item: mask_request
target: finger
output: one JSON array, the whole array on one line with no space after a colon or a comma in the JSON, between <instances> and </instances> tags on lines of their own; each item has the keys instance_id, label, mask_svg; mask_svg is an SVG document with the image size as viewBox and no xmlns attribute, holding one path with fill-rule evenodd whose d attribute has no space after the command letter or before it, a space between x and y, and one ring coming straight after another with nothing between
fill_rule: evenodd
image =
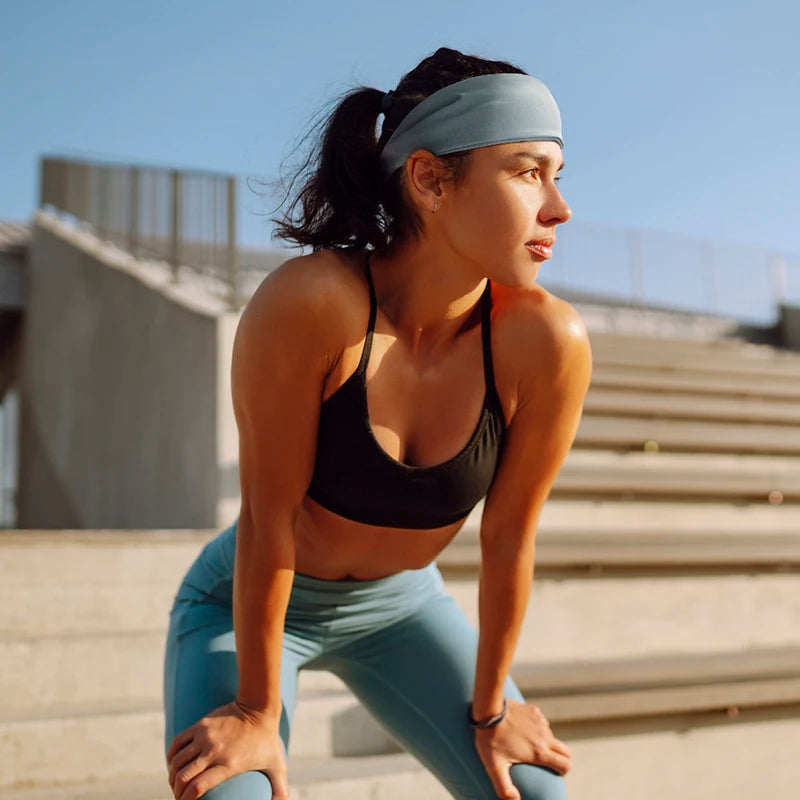
<instances>
[{"instance_id":1,"label":"finger","mask_svg":"<svg viewBox=\"0 0 800 800\"><path fill-rule=\"evenodd\" d=\"M557 739L553 739L550 745L551 749L552 749L569 758L571 758L573 754L570 748L563 742Z\"/></svg>"},{"instance_id":2,"label":"finger","mask_svg":"<svg viewBox=\"0 0 800 800\"><path fill-rule=\"evenodd\" d=\"M538 763L548 767L563 775L567 773L571 766L570 759L551 749L547 754L540 759Z\"/></svg>"},{"instance_id":3,"label":"finger","mask_svg":"<svg viewBox=\"0 0 800 800\"><path fill-rule=\"evenodd\" d=\"M271 784L273 793L273 800L288 800L289 796L288 776L286 768L276 768L269 770L265 770Z\"/></svg>"},{"instance_id":4,"label":"finger","mask_svg":"<svg viewBox=\"0 0 800 800\"><path fill-rule=\"evenodd\" d=\"M215 765L202 772L187 784L179 794L176 794L176 800L195 800L233 775L228 768L221 765Z\"/></svg>"},{"instance_id":5,"label":"finger","mask_svg":"<svg viewBox=\"0 0 800 800\"><path fill-rule=\"evenodd\" d=\"M510 775L510 764L506 763L501 765L496 765L495 768L489 771L489 776L492 782L495 792L500 799L505 800L521 800L519 792L511 780Z\"/></svg>"},{"instance_id":6,"label":"finger","mask_svg":"<svg viewBox=\"0 0 800 800\"><path fill-rule=\"evenodd\" d=\"M194 730L194 726L192 726L179 733L174 737L166 754L166 760L169 763L176 752L177 752L193 739Z\"/></svg>"},{"instance_id":7,"label":"finger","mask_svg":"<svg viewBox=\"0 0 800 800\"><path fill-rule=\"evenodd\" d=\"M209 765L210 760L207 754L201 753L180 770L176 773L174 781L172 785L173 791L176 796L181 796L196 778L203 773Z\"/></svg>"},{"instance_id":8,"label":"finger","mask_svg":"<svg viewBox=\"0 0 800 800\"><path fill-rule=\"evenodd\" d=\"M175 779L179 771L184 767L201 752L200 747L194 742L190 742L189 744L177 752L173 757L170 763L169 776L169 780L170 786L174 786Z\"/></svg>"}]
</instances>

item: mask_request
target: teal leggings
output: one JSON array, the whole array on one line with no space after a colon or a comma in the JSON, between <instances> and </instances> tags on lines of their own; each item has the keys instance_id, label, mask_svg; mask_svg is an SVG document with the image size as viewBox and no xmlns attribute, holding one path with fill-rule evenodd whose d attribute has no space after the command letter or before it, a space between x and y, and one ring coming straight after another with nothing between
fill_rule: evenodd
<instances>
[{"instance_id":1,"label":"teal leggings","mask_svg":"<svg viewBox=\"0 0 800 800\"><path fill-rule=\"evenodd\" d=\"M435 775L453 796L461 800L489 800L497 796L474 746L474 735L465 720L472 694L478 635L446 589L435 562L422 569L404 571L378 580L323 580L295 573L284 628L281 673L282 714L279 731L285 748L289 747L291 723L295 706L298 669L325 670L336 674L389 733ZM182 581L171 613L164 670L165 752L173 737L213 709L235 699L238 678L232 618L232 584L236 522L207 544ZM525 800L565 800L564 778L544 767L519 763L511 767L511 777ZM204 795L205 800L269 800L273 794L267 776L253 770L231 778ZM504 687L507 698L524 699L510 677Z\"/></svg>"}]
</instances>

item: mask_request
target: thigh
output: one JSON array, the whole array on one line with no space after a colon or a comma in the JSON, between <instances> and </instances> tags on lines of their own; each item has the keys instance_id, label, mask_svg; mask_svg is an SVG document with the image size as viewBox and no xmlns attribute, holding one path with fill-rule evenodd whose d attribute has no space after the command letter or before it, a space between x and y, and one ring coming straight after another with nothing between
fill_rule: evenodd
<instances>
[{"instance_id":1,"label":"thigh","mask_svg":"<svg viewBox=\"0 0 800 800\"><path fill-rule=\"evenodd\" d=\"M164 671L165 753L175 735L195 723L210 711L235 699L238 687L238 673L231 607L212 602L178 601L173 609L167 638ZM298 669L312 648L297 637L284 637L281 671L281 689L282 711L280 723L280 732L285 754L289 743L291 722L295 705ZM228 780L203 795L205 800L269 800L272 796L271 784L265 774L256 771L243 773Z\"/></svg>"},{"instance_id":2,"label":"thigh","mask_svg":"<svg viewBox=\"0 0 800 800\"><path fill-rule=\"evenodd\" d=\"M465 721L472 696L477 649L477 633L451 596L440 593L412 615L380 631L361 638L337 651L331 665L361 701L402 746L433 772L457 800L495 800L496 794L474 744L474 734ZM566 796L563 778L549 769L537 765L519 764L511 767L511 778L525 800L563 800ZM506 697L524 700L519 690L509 677L505 689Z\"/></svg>"}]
</instances>

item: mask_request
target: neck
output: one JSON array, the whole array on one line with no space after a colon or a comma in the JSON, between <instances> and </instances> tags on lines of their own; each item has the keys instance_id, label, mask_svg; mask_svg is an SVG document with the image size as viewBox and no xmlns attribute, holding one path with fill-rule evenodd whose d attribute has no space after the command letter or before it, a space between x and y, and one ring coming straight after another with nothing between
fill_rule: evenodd
<instances>
[{"instance_id":1,"label":"neck","mask_svg":"<svg viewBox=\"0 0 800 800\"><path fill-rule=\"evenodd\" d=\"M476 307L486 286L484 278L473 274L452 255L428 243L423 243L388 252L385 256L372 256L372 274L378 305L412 355L423 357L448 346L463 332L477 322Z\"/></svg>"}]
</instances>

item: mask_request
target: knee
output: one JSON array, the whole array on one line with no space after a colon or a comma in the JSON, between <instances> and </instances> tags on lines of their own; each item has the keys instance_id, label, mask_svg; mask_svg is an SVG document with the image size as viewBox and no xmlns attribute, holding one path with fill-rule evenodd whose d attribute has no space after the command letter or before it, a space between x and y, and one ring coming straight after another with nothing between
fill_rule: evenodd
<instances>
[{"instance_id":1,"label":"knee","mask_svg":"<svg viewBox=\"0 0 800 800\"><path fill-rule=\"evenodd\" d=\"M566 800L567 794L564 778L556 773L544 767L528 764L516 764L511 766L510 771L511 780L518 789L522 800Z\"/></svg>"},{"instance_id":2,"label":"knee","mask_svg":"<svg viewBox=\"0 0 800 800\"><path fill-rule=\"evenodd\" d=\"M254 771L249 771L232 777L211 789L202 796L203 800L271 800L273 796L272 788L269 779L265 774Z\"/></svg>"}]
</instances>

